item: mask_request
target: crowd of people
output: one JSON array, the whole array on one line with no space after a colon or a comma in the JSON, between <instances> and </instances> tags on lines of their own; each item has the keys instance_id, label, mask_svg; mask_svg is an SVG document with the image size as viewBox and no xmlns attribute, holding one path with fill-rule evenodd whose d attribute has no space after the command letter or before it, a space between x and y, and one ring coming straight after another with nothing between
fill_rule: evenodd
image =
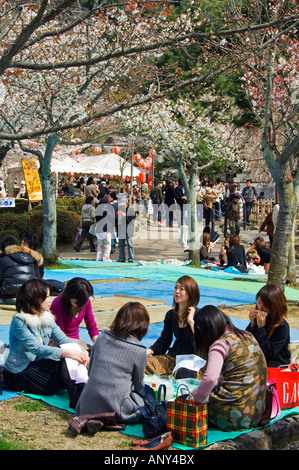
<instances>
[{"instance_id":1,"label":"crowd of people","mask_svg":"<svg viewBox=\"0 0 299 470\"><path fill-rule=\"evenodd\" d=\"M164 224L171 228L176 217L179 227L183 228L184 221L187 217L187 199L182 180L155 181L153 187L146 191L139 185L134 183L131 192L129 187L123 187L118 194L107 180L97 181L92 176L85 182L84 178L80 178L78 184L86 198L81 212L80 229L74 248L79 253L84 241L88 239L91 252L96 252L96 261L111 261L110 254L114 252L117 244L119 249L119 262L134 262L134 252L133 239L136 214L145 212L154 224ZM232 178L227 184L220 179L209 181L204 178L197 181L196 194L197 213L198 221L204 221L203 240L200 250L200 260L205 263L211 263L216 264L221 268L236 266L243 272L249 263L249 256L245 254L239 238L242 222L245 229L249 227L249 218L253 203L258 197L256 191L250 180L246 180L246 186L240 192L240 183L235 183ZM227 224L230 238L227 238L218 256L212 252L215 242L220 236L213 231L215 222L222 221ZM271 211L260 226L260 232L266 228L270 243L270 250L273 239L274 229ZM268 267L269 263L263 259L253 263ZM128 254L126 258L125 246L127 246ZM188 243L181 243L182 247ZM95 246L95 236L97 241Z\"/></svg>"}]
</instances>

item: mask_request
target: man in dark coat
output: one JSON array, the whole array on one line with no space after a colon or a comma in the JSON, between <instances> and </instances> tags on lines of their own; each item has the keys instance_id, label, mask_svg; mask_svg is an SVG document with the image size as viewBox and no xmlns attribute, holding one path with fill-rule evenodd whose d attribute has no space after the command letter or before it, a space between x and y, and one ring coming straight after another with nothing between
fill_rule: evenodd
<instances>
[{"instance_id":1,"label":"man in dark coat","mask_svg":"<svg viewBox=\"0 0 299 470\"><path fill-rule=\"evenodd\" d=\"M25 282L32 279L40 277L39 268L43 263L43 258L41 254L25 246L21 246L19 242L15 237L7 235L0 241L0 247L2 254L0 257L0 303L5 304L15 304L15 298L18 288Z\"/></svg>"}]
</instances>

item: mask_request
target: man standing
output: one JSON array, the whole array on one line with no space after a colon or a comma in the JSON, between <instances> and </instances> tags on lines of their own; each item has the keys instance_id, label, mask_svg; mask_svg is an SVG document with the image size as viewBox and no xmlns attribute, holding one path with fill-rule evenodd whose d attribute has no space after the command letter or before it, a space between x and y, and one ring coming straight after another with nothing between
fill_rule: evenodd
<instances>
[{"instance_id":1,"label":"man standing","mask_svg":"<svg viewBox=\"0 0 299 470\"><path fill-rule=\"evenodd\" d=\"M150 192L149 196L152 201L153 207L153 219L154 223L162 224L161 215L161 209L160 207L163 203L161 183L156 183L154 187L150 190Z\"/></svg>"},{"instance_id":2,"label":"man standing","mask_svg":"<svg viewBox=\"0 0 299 470\"><path fill-rule=\"evenodd\" d=\"M230 231L231 236L235 235L239 235L240 231L240 208L239 203L240 195L236 193L235 192L233 199L233 201L229 203L228 208L228 219Z\"/></svg>"},{"instance_id":3,"label":"man standing","mask_svg":"<svg viewBox=\"0 0 299 470\"><path fill-rule=\"evenodd\" d=\"M249 229L249 220L250 214L253 204L256 200L257 194L255 189L252 185L251 179L247 179L246 182L246 186L243 188L242 193L243 202L244 206L243 205L244 219L244 229L245 231L248 226Z\"/></svg>"},{"instance_id":4,"label":"man standing","mask_svg":"<svg viewBox=\"0 0 299 470\"><path fill-rule=\"evenodd\" d=\"M134 209L132 206L128 207L128 201L126 195L119 195L118 200L118 208L116 214L116 228L118 237L119 251L119 262L126 262L125 249L125 245L127 245L128 251L128 262L134 262L134 253L133 240L132 240L134 233L134 223L136 218L136 214Z\"/></svg>"}]
</instances>

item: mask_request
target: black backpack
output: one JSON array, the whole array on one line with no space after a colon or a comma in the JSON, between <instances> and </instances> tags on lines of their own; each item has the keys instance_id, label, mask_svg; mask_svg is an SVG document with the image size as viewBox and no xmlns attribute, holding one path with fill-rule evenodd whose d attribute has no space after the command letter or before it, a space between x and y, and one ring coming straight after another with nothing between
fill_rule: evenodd
<instances>
[{"instance_id":1,"label":"black backpack","mask_svg":"<svg viewBox=\"0 0 299 470\"><path fill-rule=\"evenodd\" d=\"M153 202L158 199L158 194L157 190L153 190L150 195L152 202Z\"/></svg>"}]
</instances>

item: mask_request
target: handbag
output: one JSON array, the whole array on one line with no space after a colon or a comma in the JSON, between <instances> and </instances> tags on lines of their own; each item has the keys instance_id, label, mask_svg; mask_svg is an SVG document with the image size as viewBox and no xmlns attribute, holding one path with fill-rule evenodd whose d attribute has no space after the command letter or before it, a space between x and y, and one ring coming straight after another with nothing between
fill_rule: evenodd
<instances>
[{"instance_id":1,"label":"handbag","mask_svg":"<svg viewBox=\"0 0 299 470\"><path fill-rule=\"evenodd\" d=\"M82 233L82 228L80 227L77 228L77 233L75 239L76 242L80 237Z\"/></svg>"},{"instance_id":2,"label":"handbag","mask_svg":"<svg viewBox=\"0 0 299 470\"><path fill-rule=\"evenodd\" d=\"M89 228L89 233L92 235L96 236L96 227L97 223L92 224Z\"/></svg>"},{"instance_id":3,"label":"handbag","mask_svg":"<svg viewBox=\"0 0 299 470\"><path fill-rule=\"evenodd\" d=\"M167 408L167 430L172 432L174 442L178 443L187 447L198 448L207 444L208 415L207 404L205 403L199 403L195 400L188 398L194 394L191 393L186 385L183 384L178 387L178 394L181 388L185 388L188 394L177 396L173 401L168 401Z\"/></svg>"},{"instance_id":4,"label":"handbag","mask_svg":"<svg viewBox=\"0 0 299 470\"><path fill-rule=\"evenodd\" d=\"M293 367L294 370L292 370L292 364L290 368L276 367L268 367L268 380L272 380L276 382L279 400L281 409L288 409L299 405L299 371L297 367Z\"/></svg>"},{"instance_id":5,"label":"handbag","mask_svg":"<svg viewBox=\"0 0 299 470\"><path fill-rule=\"evenodd\" d=\"M167 412L166 391L166 384L161 384L158 390L157 401L154 390L150 386L146 385L144 387L144 393L135 391L133 392L139 396L143 399L144 405L140 406L136 402L139 407L141 414L141 418L143 433L146 438L153 438L165 433L167 430ZM163 393L163 399L162 396L162 391Z\"/></svg>"},{"instance_id":6,"label":"handbag","mask_svg":"<svg viewBox=\"0 0 299 470\"><path fill-rule=\"evenodd\" d=\"M261 420L258 425L263 426L269 423L273 419L281 414L281 409L278 394L276 382L272 380L267 380L266 396L265 405L265 409L263 414Z\"/></svg>"}]
</instances>

